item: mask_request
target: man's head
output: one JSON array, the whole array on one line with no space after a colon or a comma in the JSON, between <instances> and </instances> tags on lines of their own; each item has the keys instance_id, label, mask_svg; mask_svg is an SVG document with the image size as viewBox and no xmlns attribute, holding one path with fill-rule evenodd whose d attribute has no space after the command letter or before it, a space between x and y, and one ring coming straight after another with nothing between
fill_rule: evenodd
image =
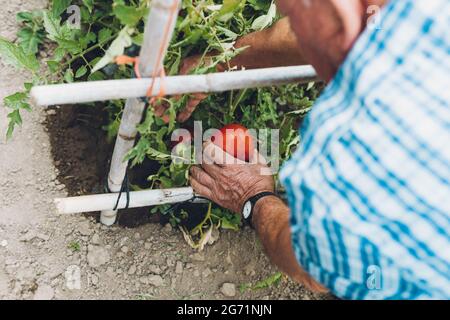
<instances>
[{"instance_id":1,"label":"man's head","mask_svg":"<svg viewBox=\"0 0 450 320\"><path fill-rule=\"evenodd\" d=\"M292 28L296 34L304 57L313 64L321 77L327 81L331 80L339 66L342 62L358 37L363 30L366 24L368 6L373 5L383 6L388 0L277 0L282 13L286 14L290 19Z\"/></svg>"}]
</instances>

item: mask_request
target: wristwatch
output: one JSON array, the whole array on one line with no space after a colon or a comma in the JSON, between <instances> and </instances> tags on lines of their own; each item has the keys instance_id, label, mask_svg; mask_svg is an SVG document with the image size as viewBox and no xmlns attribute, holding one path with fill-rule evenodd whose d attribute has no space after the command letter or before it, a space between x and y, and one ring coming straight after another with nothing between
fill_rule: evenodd
<instances>
[{"instance_id":1,"label":"wristwatch","mask_svg":"<svg viewBox=\"0 0 450 320\"><path fill-rule=\"evenodd\" d=\"M242 215L245 221L250 223L251 226L251 224L254 208L257 202L258 201L263 198L269 196L277 196L275 193L271 192L262 192L250 198L245 202L242 211Z\"/></svg>"}]
</instances>

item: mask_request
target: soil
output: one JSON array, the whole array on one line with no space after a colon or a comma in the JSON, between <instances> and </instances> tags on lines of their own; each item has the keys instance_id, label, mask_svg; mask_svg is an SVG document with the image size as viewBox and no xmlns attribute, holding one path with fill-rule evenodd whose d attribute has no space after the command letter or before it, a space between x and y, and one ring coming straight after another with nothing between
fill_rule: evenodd
<instances>
[{"instance_id":1,"label":"soil","mask_svg":"<svg viewBox=\"0 0 450 320\"><path fill-rule=\"evenodd\" d=\"M55 197L102 192L111 150L101 129L103 119L97 109L80 106L64 106L45 110L34 108L32 112L24 114L24 125L15 132L11 141L6 141L5 134L7 125L5 108L0 108L0 299L252 299L323 299L331 296L314 294L284 277L279 284L256 290L239 290L248 284L253 285L275 274L277 270L269 263L253 230L244 228L238 232L221 231L215 235L215 242L202 252L192 250L184 240L180 231L169 226L153 223L146 212L121 213L120 223L108 228L99 224L97 215L57 215L53 203ZM14 15L20 11L46 7L46 0L13 1L0 0L2 6L0 35L14 41L17 28ZM0 58L0 99L21 89L28 75L5 65Z\"/></svg>"}]
</instances>

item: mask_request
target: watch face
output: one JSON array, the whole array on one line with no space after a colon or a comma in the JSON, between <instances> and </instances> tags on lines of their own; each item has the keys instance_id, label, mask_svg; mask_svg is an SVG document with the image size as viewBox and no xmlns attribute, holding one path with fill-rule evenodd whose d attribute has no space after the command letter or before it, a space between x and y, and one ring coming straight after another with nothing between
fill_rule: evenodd
<instances>
[{"instance_id":1,"label":"watch face","mask_svg":"<svg viewBox=\"0 0 450 320\"><path fill-rule=\"evenodd\" d=\"M242 214L243 214L244 219L248 219L251 213L252 207L252 205L250 201L247 201L244 206Z\"/></svg>"}]
</instances>

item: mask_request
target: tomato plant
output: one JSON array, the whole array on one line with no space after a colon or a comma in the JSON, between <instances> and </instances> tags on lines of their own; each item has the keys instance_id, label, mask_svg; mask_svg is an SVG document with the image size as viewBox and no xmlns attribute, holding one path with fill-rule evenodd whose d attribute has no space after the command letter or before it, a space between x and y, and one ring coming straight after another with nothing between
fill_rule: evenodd
<instances>
[{"instance_id":1,"label":"tomato plant","mask_svg":"<svg viewBox=\"0 0 450 320\"><path fill-rule=\"evenodd\" d=\"M49 9L17 13L17 19L21 26L16 43L0 37L0 56L8 63L30 72L30 81L24 84L24 90L6 97L3 104L9 109L8 137L12 135L14 127L22 123L21 112L30 109L28 98L30 88L37 84L131 78L133 69L129 66L119 66L112 63L114 57L123 54L134 56L138 54L143 38L144 23L151 4L151 0L52 0ZM299 141L297 127L302 118L311 107L318 91L314 85L302 86L293 84L280 87L240 90L210 95L198 107L187 124L181 125L175 121L176 115L186 104L190 96L186 95L179 99L163 99L168 105L168 124L155 116L152 107L148 108L142 122L138 127L139 137L134 148L127 156L133 166L138 165L148 158L159 162L160 167L157 173L147 177L153 188L167 188L187 185L187 171L189 166L173 162L170 151L172 131L181 127L190 128L193 121L202 121L204 129L219 128L231 123L240 123L245 127L253 129L280 128L279 150L282 162L289 157ZM269 27L278 18L273 0L183 0L174 35L164 63L168 75L178 74L183 59L195 54L212 54L213 63L205 67L202 62L192 73L202 74L214 71L217 64L225 63L245 49L236 50L233 45L237 38L254 31ZM108 112L109 121L104 127L112 143L117 134L125 101L104 102L102 111ZM238 222L234 216L219 208L211 208L209 216L212 222L226 228L234 228ZM71 24L73 16L66 9L71 5L76 5L80 14L79 26L75 27ZM153 208L151 212L164 212L166 208ZM38 59L39 52L45 52L43 59ZM91 103L90 107L99 107Z\"/></svg>"}]
</instances>

